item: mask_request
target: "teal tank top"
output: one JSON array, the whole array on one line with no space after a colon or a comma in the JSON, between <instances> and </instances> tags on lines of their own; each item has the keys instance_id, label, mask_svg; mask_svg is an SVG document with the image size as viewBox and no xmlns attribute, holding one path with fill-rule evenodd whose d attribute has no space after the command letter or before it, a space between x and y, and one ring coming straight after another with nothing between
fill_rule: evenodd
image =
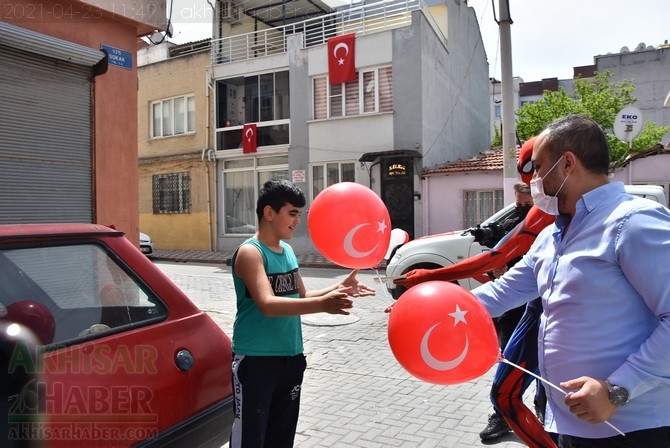
<instances>
[{"instance_id":1,"label":"teal tank top","mask_svg":"<svg viewBox=\"0 0 670 448\"><path fill-rule=\"evenodd\" d=\"M262 314L250 296L245 284L233 269L233 278L237 300L237 310L233 330L232 349L237 354L255 356L293 356L304 352L301 321L300 315L293 316L269 317ZM264 267L275 296L294 298L299 301L299 266L298 261L291 247L287 243L280 241L283 251L279 253L273 251L255 238L249 238L241 244L251 244L259 250L263 258ZM232 260L233 268L237 252L236 250Z\"/></svg>"}]
</instances>

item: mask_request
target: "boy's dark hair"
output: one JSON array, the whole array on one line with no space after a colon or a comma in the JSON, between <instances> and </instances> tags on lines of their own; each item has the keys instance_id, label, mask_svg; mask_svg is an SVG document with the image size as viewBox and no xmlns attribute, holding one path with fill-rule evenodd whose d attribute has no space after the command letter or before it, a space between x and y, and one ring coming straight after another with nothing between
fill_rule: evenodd
<instances>
[{"instance_id":1,"label":"boy's dark hair","mask_svg":"<svg viewBox=\"0 0 670 448\"><path fill-rule=\"evenodd\" d=\"M263 215L263 209L269 204L277 213L287 203L300 208L304 207L306 203L305 196L301 189L291 182L283 179L275 179L265 182L260 192L256 207L256 211L259 223Z\"/></svg>"}]
</instances>

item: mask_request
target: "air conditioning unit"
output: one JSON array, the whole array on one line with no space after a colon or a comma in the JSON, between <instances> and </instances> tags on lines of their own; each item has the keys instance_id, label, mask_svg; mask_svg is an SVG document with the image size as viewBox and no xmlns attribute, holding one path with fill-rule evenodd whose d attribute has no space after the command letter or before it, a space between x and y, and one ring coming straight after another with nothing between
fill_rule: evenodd
<instances>
[{"instance_id":1,"label":"air conditioning unit","mask_svg":"<svg viewBox=\"0 0 670 448\"><path fill-rule=\"evenodd\" d=\"M226 22L236 22L240 21L241 13L241 9L238 5L234 4L232 0L224 0L220 2L221 8L220 15L221 21Z\"/></svg>"}]
</instances>

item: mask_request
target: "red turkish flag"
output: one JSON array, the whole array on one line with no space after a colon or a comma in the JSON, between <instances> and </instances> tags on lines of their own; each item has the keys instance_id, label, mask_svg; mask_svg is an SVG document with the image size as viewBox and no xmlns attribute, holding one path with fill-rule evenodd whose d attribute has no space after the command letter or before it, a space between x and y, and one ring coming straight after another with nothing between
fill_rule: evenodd
<instances>
[{"instance_id":1,"label":"red turkish flag","mask_svg":"<svg viewBox=\"0 0 670 448\"><path fill-rule=\"evenodd\" d=\"M355 80L357 76L355 68L355 55L354 51L355 43L355 33L333 37L328 40L328 55L329 81L330 85L343 83Z\"/></svg>"},{"instance_id":2,"label":"red turkish flag","mask_svg":"<svg viewBox=\"0 0 670 448\"><path fill-rule=\"evenodd\" d=\"M253 153L257 152L257 124L245 124L243 128L243 153Z\"/></svg>"}]
</instances>

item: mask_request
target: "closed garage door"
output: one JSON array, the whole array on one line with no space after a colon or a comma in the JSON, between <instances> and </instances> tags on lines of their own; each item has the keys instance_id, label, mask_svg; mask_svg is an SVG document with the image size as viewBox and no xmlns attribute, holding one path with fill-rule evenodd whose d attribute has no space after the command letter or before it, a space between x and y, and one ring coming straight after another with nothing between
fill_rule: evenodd
<instances>
[{"instance_id":1,"label":"closed garage door","mask_svg":"<svg viewBox=\"0 0 670 448\"><path fill-rule=\"evenodd\" d=\"M0 110L0 223L61 222L92 222L93 212L91 79L92 67L5 45L5 41L0 40L0 96L2 103Z\"/></svg>"}]
</instances>

